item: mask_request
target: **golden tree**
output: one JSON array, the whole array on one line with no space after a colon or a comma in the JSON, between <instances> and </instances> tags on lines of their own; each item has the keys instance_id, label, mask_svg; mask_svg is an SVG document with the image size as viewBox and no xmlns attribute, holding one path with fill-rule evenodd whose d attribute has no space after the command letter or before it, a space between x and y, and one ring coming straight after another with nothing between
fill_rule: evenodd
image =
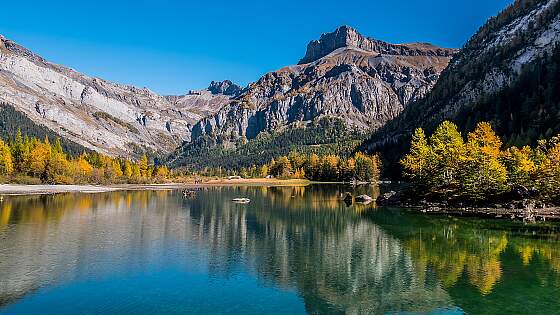
<instances>
[{"instance_id":1,"label":"golden tree","mask_svg":"<svg viewBox=\"0 0 560 315\"><path fill-rule=\"evenodd\" d=\"M500 160L500 156L502 143L500 139L495 133L489 123L485 122L478 123L474 131L468 134L468 141L466 146L465 159L462 170L460 183L462 188L461 193L466 194L469 198L478 199L482 199L490 195L494 195L502 192L507 189L507 170Z\"/></svg>"},{"instance_id":2,"label":"golden tree","mask_svg":"<svg viewBox=\"0 0 560 315\"><path fill-rule=\"evenodd\" d=\"M0 140L0 174L5 175L11 175L14 170L13 160L12 155L10 148L4 141Z\"/></svg>"}]
</instances>

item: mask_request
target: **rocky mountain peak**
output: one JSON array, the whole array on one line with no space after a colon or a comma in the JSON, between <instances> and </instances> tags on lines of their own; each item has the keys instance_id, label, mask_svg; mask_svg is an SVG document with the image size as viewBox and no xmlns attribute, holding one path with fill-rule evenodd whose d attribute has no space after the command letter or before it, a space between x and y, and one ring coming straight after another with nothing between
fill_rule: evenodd
<instances>
[{"instance_id":1,"label":"rocky mountain peak","mask_svg":"<svg viewBox=\"0 0 560 315\"><path fill-rule=\"evenodd\" d=\"M340 48L348 47L381 54L409 56L427 56L450 57L457 52L457 50L437 47L431 44L427 43L393 44L371 38L366 37L362 35L354 28L345 25L338 28L333 32L322 34L319 40L313 40L308 44L306 54L299 62L299 64L306 64L317 60Z\"/></svg>"},{"instance_id":2,"label":"rocky mountain peak","mask_svg":"<svg viewBox=\"0 0 560 315\"><path fill-rule=\"evenodd\" d=\"M239 93L242 89L241 87L233 83L233 82L229 80L226 80L222 81L212 81L207 89L209 91L213 94L215 95L217 94L221 94L230 96L239 94Z\"/></svg>"}]
</instances>

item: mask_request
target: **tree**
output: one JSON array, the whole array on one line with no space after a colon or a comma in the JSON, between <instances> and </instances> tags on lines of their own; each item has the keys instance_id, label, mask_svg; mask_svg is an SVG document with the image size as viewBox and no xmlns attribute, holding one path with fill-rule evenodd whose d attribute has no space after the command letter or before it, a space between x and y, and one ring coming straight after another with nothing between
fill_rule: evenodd
<instances>
[{"instance_id":1,"label":"tree","mask_svg":"<svg viewBox=\"0 0 560 315\"><path fill-rule=\"evenodd\" d=\"M24 146L22 134L20 128L18 128L15 139L11 146L11 150L12 154L14 167L16 171L21 171L24 163L23 158L24 160L24 151L23 153Z\"/></svg>"},{"instance_id":2,"label":"tree","mask_svg":"<svg viewBox=\"0 0 560 315\"><path fill-rule=\"evenodd\" d=\"M93 167L91 165L86 159L84 154L82 154L78 159L77 163L79 175L83 178L86 179L92 176L93 171Z\"/></svg>"},{"instance_id":3,"label":"tree","mask_svg":"<svg viewBox=\"0 0 560 315\"><path fill-rule=\"evenodd\" d=\"M72 182L71 178L68 175L69 168L69 164L65 154L63 152L58 140L51 151L45 167L45 170L42 176L44 181L49 183L62 184L67 184Z\"/></svg>"},{"instance_id":4,"label":"tree","mask_svg":"<svg viewBox=\"0 0 560 315\"><path fill-rule=\"evenodd\" d=\"M4 141L0 140L0 174L5 175L10 175L13 173L14 169L12 154L10 148Z\"/></svg>"},{"instance_id":5,"label":"tree","mask_svg":"<svg viewBox=\"0 0 560 315\"><path fill-rule=\"evenodd\" d=\"M417 128L412 137L410 151L411 152L399 161L403 168L405 177L409 178L411 180L416 184L416 188L423 191L426 191L430 189L430 181L434 164L434 158L433 153L429 145L424 132L422 128Z\"/></svg>"},{"instance_id":6,"label":"tree","mask_svg":"<svg viewBox=\"0 0 560 315\"><path fill-rule=\"evenodd\" d=\"M431 149L434 155L434 160L433 173L429 185L435 188L435 194L439 193L446 194L456 192L459 185L460 176L465 158L465 147L463 139L455 124L445 120L442 124L440 124L430 138Z\"/></svg>"},{"instance_id":7,"label":"tree","mask_svg":"<svg viewBox=\"0 0 560 315\"><path fill-rule=\"evenodd\" d=\"M111 164L112 168L111 172L113 177L117 178L121 178L123 176L123 172L120 164L119 161L115 160L113 160Z\"/></svg>"},{"instance_id":8,"label":"tree","mask_svg":"<svg viewBox=\"0 0 560 315\"><path fill-rule=\"evenodd\" d=\"M533 151L529 146L526 146L521 149L514 147L508 149L501 155L509 175L508 178L512 186L522 186L528 188L533 188L534 184L533 177L535 175L536 165L532 159Z\"/></svg>"},{"instance_id":9,"label":"tree","mask_svg":"<svg viewBox=\"0 0 560 315\"><path fill-rule=\"evenodd\" d=\"M307 173L310 179L314 179L314 180L318 179L319 175L320 164L320 160L317 154L311 154L311 155L308 160L307 165L307 169L306 173Z\"/></svg>"},{"instance_id":10,"label":"tree","mask_svg":"<svg viewBox=\"0 0 560 315\"><path fill-rule=\"evenodd\" d=\"M287 156L282 156L276 162L272 168L271 166L271 173L276 176L281 177L289 177L292 173L292 166L290 161Z\"/></svg>"},{"instance_id":11,"label":"tree","mask_svg":"<svg viewBox=\"0 0 560 315\"><path fill-rule=\"evenodd\" d=\"M475 130L468 135L468 141L466 147L465 158L462 169L460 182L462 194L466 194L469 198L476 199L483 199L486 197L500 193L506 190L507 176L507 169L499 159L502 142L494 132L490 124L486 122L477 123Z\"/></svg>"},{"instance_id":12,"label":"tree","mask_svg":"<svg viewBox=\"0 0 560 315\"><path fill-rule=\"evenodd\" d=\"M379 176L379 172L376 161L373 157L368 156L361 152L357 152L354 157L355 163L355 178L362 181L366 181L370 182L376 180Z\"/></svg>"},{"instance_id":13,"label":"tree","mask_svg":"<svg viewBox=\"0 0 560 315\"><path fill-rule=\"evenodd\" d=\"M139 179L141 176L140 168L138 164L132 164L132 178Z\"/></svg>"},{"instance_id":14,"label":"tree","mask_svg":"<svg viewBox=\"0 0 560 315\"><path fill-rule=\"evenodd\" d=\"M126 160L124 163L124 170L123 172L126 177L129 178L131 177L133 173L132 166L130 161Z\"/></svg>"},{"instance_id":15,"label":"tree","mask_svg":"<svg viewBox=\"0 0 560 315\"><path fill-rule=\"evenodd\" d=\"M169 177L170 172L168 168L165 166L161 166L157 167L155 172L154 174L156 178L161 179Z\"/></svg>"},{"instance_id":16,"label":"tree","mask_svg":"<svg viewBox=\"0 0 560 315\"><path fill-rule=\"evenodd\" d=\"M141 158L138 165L140 174L140 176L145 178L149 177L148 173L149 163L146 153Z\"/></svg>"},{"instance_id":17,"label":"tree","mask_svg":"<svg viewBox=\"0 0 560 315\"><path fill-rule=\"evenodd\" d=\"M329 155L324 156L321 162L320 180L327 181L334 181L338 180L339 176L338 168L340 159L338 156L329 154Z\"/></svg>"},{"instance_id":18,"label":"tree","mask_svg":"<svg viewBox=\"0 0 560 315\"><path fill-rule=\"evenodd\" d=\"M269 169L268 165L264 164L266 165L261 166L260 171L260 176L263 177L267 177L269 174Z\"/></svg>"},{"instance_id":19,"label":"tree","mask_svg":"<svg viewBox=\"0 0 560 315\"><path fill-rule=\"evenodd\" d=\"M45 143L42 143L37 140L36 139L32 140L32 147L30 157L30 171L32 176L40 176L44 173L49 159L51 154L51 148L48 142L48 138L47 137Z\"/></svg>"},{"instance_id":20,"label":"tree","mask_svg":"<svg viewBox=\"0 0 560 315\"><path fill-rule=\"evenodd\" d=\"M550 143L550 148L546 151L546 155L542 159L538 165L536 177L536 183L544 199L549 200L556 200L560 199L560 140L552 138L554 139Z\"/></svg>"}]
</instances>

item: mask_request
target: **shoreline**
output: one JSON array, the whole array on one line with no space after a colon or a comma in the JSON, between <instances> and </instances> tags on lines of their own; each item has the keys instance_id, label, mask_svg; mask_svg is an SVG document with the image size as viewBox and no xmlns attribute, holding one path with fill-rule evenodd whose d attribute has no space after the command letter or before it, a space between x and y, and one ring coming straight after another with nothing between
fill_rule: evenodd
<instances>
[{"instance_id":1,"label":"shoreline","mask_svg":"<svg viewBox=\"0 0 560 315\"><path fill-rule=\"evenodd\" d=\"M441 215L447 215L461 217L469 217L495 219L515 220L531 223L551 221L560 221L560 207L554 207L527 209L490 208L486 207L467 207L461 208L432 206L428 207L404 205L401 206L397 205L396 206L392 205L387 207L397 207L424 214Z\"/></svg>"},{"instance_id":2,"label":"shoreline","mask_svg":"<svg viewBox=\"0 0 560 315\"><path fill-rule=\"evenodd\" d=\"M237 179L233 180L223 179L216 179L200 183L188 182L183 183L179 182L173 183L141 184L124 184L104 185L86 184L82 185L76 184L69 185L43 184L34 185L24 184L0 184L0 196L44 195L66 193L100 193L122 191L157 190L166 190L185 189L198 187L237 186L306 186L313 183L306 180L248 179Z\"/></svg>"}]
</instances>

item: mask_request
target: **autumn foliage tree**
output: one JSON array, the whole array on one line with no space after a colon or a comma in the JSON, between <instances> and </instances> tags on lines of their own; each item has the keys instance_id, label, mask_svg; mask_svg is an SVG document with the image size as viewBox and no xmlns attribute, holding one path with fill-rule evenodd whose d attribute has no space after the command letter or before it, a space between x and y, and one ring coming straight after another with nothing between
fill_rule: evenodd
<instances>
[{"instance_id":1,"label":"autumn foliage tree","mask_svg":"<svg viewBox=\"0 0 560 315\"><path fill-rule=\"evenodd\" d=\"M281 156L260 167L243 168L242 176L259 177L270 175L280 178L290 178L307 179L317 181L350 181L354 180L367 182L378 181L380 173L380 161L377 155L369 155L359 152L350 157L342 157L332 154L328 154L320 156L316 154L307 155L298 153L294 151L285 156Z\"/></svg>"},{"instance_id":2,"label":"autumn foliage tree","mask_svg":"<svg viewBox=\"0 0 560 315\"><path fill-rule=\"evenodd\" d=\"M527 146L521 148L511 147L504 150L502 140L498 137L489 123L485 122L478 123L473 131L468 134L466 143L455 124L445 120L427 140L423 130L418 128L412 136L410 152L400 160L405 175L414 185L417 192L429 196L464 199L481 200L490 199L507 192L517 187L526 190L537 190L542 199L553 201L560 199L560 136L547 141L541 140L535 150Z\"/></svg>"},{"instance_id":3,"label":"autumn foliage tree","mask_svg":"<svg viewBox=\"0 0 560 315\"><path fill-rule=\"evenodd\" d=\"M83 153L76 156L72 156L64 152L60 139L56 139L52 145L47 136L43 141L25 136L18 130L13 139L7 142L0 140L0 173L3 182L10 181L14 182L35 183L41 182L53 184L88 183L126 183L149 182L155 180L161 181L173 175L167 167L153 165L145 155L137 162L122 158L116 158L98 153Z\"/></svg>"}]
</instances>

